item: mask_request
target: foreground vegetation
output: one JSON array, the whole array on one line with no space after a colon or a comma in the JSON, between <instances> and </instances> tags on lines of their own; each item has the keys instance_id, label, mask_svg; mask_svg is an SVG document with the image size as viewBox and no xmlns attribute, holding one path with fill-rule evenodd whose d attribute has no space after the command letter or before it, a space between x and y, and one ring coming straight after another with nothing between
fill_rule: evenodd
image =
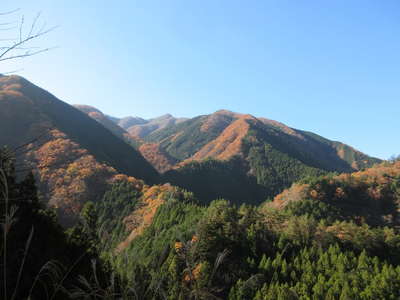
<instances>
[{"instance_id":1,"label":"foreground vegetation","mask_svg":"<svg viewBox=\"0 0 400 300\"><path fill-rule=\"evenodd\" d=\"M299 184L307 189L297 189L298 195L293 191L280 196L272 203L265 203L261 206L243 205L237 206L222 198L205 205L190 193L176 188L162 187L153 190L162 190L162 199L150 223L133 239L123 247L118 247L129 235L127 220L132 221L131 213L143 207L143 194L124 182L115 182L100 201L87 203L82 211L79 223L65 232L57 223L53 212L43 208L37 193L32 174L17 182L12 152L1 150L1 210L3 227L1 241L1 292L4 299L256 299L400 299L400 236L397 229L397 208L400 192L399 161L350 177L316 177L305 180ZM340 200L360 206L367 203L365 210L353 210L338 200L338 187L342 190ZM374 195L377 202L375 212L367 208L374 203L365 195ZM153 201L161 198L147 195Z\"/></svg>"}]
</instances>

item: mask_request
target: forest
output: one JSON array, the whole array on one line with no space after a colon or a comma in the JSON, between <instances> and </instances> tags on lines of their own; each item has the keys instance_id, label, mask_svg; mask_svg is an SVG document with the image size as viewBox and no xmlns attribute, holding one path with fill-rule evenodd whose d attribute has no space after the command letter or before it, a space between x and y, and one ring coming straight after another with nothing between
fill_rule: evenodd
<instances>
[{"instance_id":1,"label":"forest","mask_svg":"<svg viewBox=\"0 0 400 300\"><path fill-rule=\"evenodd\" d=\"M367 155L346 144L266 118L222 109L190 118L178 118L168 114L147 119L135 116L117 117L85 104L70 105L21 76L0 73L0 299L9 300L353 300L400 299L400 156L384 160ZM155 89L163 98L168 95L162 84L148 85L146 94L131 80L133 73L118 82L118 74L126 69L132 72L139 68L136 80L149 73L149 77L138 85L168 77L165 87L181 82L172 76L181 73L192 80L185 87L185 99L179 105L187 104L186 93L195 88L197 74L190 73L189 55L179 57L188 64L182 72L170 69L179 67L179 62L165 63L169 52L155 47L142 51L142 55L160 50L162 62L154 56L148 61L158 61L158 66L140 70L145 61L124 65L123 52L135 57L138 45L129 44L128 27L124 34L123 51L112 51L112 72L102 71L96 62L95 71L107 79L96 86L99 103L117 105L117 99L124 98L124 113L129 107L130 97L145 97L135 104L137 110L147 101L145 95ZM38 14L28 26L24 16L18 21L0 23L0 31L17 33L15 39L0 39L0 63L33 56L51 49L33 46L31 42L53 31L56 27L47 27ZM201 105L230 93L233 82L242 88L249 71L242 64L240 76L233 81L229 81L228 62L221 71L214 87L212 76L204 81L206 87L201 91ZM350 103L334 104L342 110L334 112L332 107L318 111L322 99L315 99L311 108L304 105L303 120L333 117L337 127ZM325 99L328 85L315 80L317 76L300 78L297 74L306 60L302 60L291 73L298 81L313 82L310 91L322 85ZM264 99L254 81L243 100L240 94L240 107L257 93L256 114ZM71 36L81 36L78 47L91 49L90 56L95 52L82 35L81 26ZM279 83L284 82L284 88L273 97L291 89L300 100L302 92L277 76ZM357 114L351 113L351 123L355 124L359 114L363 122L369 119L357 104ZM107 41L112 45L112 29L113 22L108 22ZM154 77L164 64L169 67L166 75ZM235 66L248 61L252 54L242 59L233 58ZM220 90L222 77L231 83L228 89ZM236 47L223 49L223 62ZM164 30L162 39L151 36L151 43L161 40L168 44ZM261 66L262 86L266 85L265 66ZM94 92L87 81L78 83L86 90ZM2 18L15 14L17 10L0 12ZM342 76L339 81L328 86L342 86L346 78ZM263 50L263 60L255 54L257 66L267 57ZM156 22L153 8L150 14L152 27ZM284 58L278 66L295 62ZM63 74L62 86L67 86L67 75ZM90 37L100 36L104 48L104 32ZM202 44L188 45L187 49L196 49ZM68 62L56 72L66 71ZM79 56L71 47L65 58L72 53ZM113 17L105 11L98 16ZM73 80L81 74L74 69ZM286 107L278 113L290 114ZM214 88L219 93L209 98ZM263 109L273 109L271 102ZM101 88L112 89L111 95ZM90 12L101 10L101 4ZM296 46L296 52L307 52Z\"/></svg>"},{"instance_id":2,"label":"forest","mask_svg":"<svg viewBox=\"0 0 400 300\"><path fill-rule=\"evenodd\" d=\"M1 174L1 212L3 219L1 246L1 295L6 299L256 299L400 299L400 236L398 229L397 205L400 199L400 161L386 162L365 171L348 175L329 175L305 179L282 194L272 201L267 201L258 205L238 204L222 199L206 202L197 199L191 192L168 185L154 186L140 191L127 181L115 181L99 200L86 202L75 225L67 230L58 225L54 209L46 208L40 198L31 172L23 179L18 179L13 152L5 148L0 152ZM152 218L128 243L122 244L129 237L129 231L139 226L129 214L142 209L142 218ZM143 213L145 207L158 201L156 208ZM366 204L363 210L351 208L361 203Z\"/></svg>"}]
</instances>

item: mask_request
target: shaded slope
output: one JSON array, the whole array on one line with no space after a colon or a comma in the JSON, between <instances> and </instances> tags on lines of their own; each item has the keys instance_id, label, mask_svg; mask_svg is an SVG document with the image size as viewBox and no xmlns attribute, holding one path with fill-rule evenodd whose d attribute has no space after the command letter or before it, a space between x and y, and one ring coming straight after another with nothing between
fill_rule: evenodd
<instances>
[{"instance_id":1,"label":"shaded slope","mask_svg":"<svg viewBox=\"0 0 400 300\"><path fill-rule=\"evenodd\" d=\"M257 183L256 177L246 174L249 167L246 161L236 156L226 161L207 159L201 162L195 161L188 162L180 168L168 171L163 176L163 180L179 187L192 191L202 204L207 204L216 199L221 198L228 199L234 203L239 205L243 203L258 204L267 198L268 194L265 188Z\"/></svg>"},{"instance_id":2,"label":"shaded slope","mask_svg":"<svg viewBox=\"0 0 400 300\"><path fill-rule=\"evenodd\" d=\"M70 139L77 143L83 148L88 150L98 161L106 162L121 172L146 180L151 181L155 179L157 174L152 166L136 151L119 139L97 122L71 106L59 100L49 93L18 76L1 77L0 84L0 88L2 91L2 97L0 113L1 115L1 144L9 144L12 146L17 146L40 135L30 135L28 131L36 126L40 129L36 134L45 128L56 128L67 135ZM32 113L28 121L24 113L27 110ZM5 127L12 128L10 131L5 131Z\"/></svg>"},{"instance_id":3,"label":"shaded slope","mask_svg":"<svg viewBox=\"0 0 400 300\"><path fill-rule=\"evenodd\" d=\"M224 110L220 110L213 114L193 118L177 125L169 126L164 129L150 135L145 139L151 142L158 143L172 156L180 160L201 160L209 157L217 159L223 159L242 154L242 148L238 146L242 144L244 139L270 144L275 149L291 156L310 166L330 171L349 172L369 167L381 161L366 155L347 145L329 140L315 134L291 128L279 122L263 118L257 118ZM234 125L236 120L242 120ZM249 139L250 135L256 138Z\"/></svg>"},{"instance_id":4,"label":"shaded slope","mask_svg":"<svg viewBox=\"0 0 400 300\"><path fill-rule=\"evenodd\" d=\"M144 138L154 132L161 130L166 127L173 125L178 124L186 120L186 118L176 118L170 114L166 114L159 117L146 120L142 118L129 116L120 119L118 118L108 116L108 120L109 119L116 124L127 131L133 137L140 139Z\"/></svg>"},{"instance_id":5,"label":"shaded slope","mask_svg":"<svg viewBox=\"0 0 400 300\"><path fill-rule=\"evenodd\" d=\"M178 161L172 157L165 151L161 148L159 144L153 143L147 143L140 145L138 149L145 159L149 162L155 167L158 172L163 173L168 170L172 169Z\"/></svg>"},{"instance_id":6,"label":"shaded slope","mask_svg":"<svg viewBox=\"0 0 400 300\"><path fill-rule=\"evenodd\" d=\"M147 122L147 121L141 118L137 117L133 117L129 116L121 119L114 119L113 121L117 123L118 125L119 126L126 130L133 126L137 125L146 124Z\"/></svg>"},{"instance_id":7,"label":"shaded slope","mask_svg":"<svg viewBox=\"0 0 400 300\"><path fill-rule=\"evenodd\" d=\"M63 224L71 224L84 203L89 200L100 199L107 188L117 178L129 178L118 173L124 173L151 182L157 180L158 174L150 164L134 149L90 117L56 98L47 92L37 87L20 77L16 76L2 76L0 80L0 145L8 145L13 148L24 146L17 151L18 157L18 168L22 171L35 170L40 190L45 199L54 207L58 208L62 218Z\"/></svg>"},{"instance_id":8,"label":"shaded slope","mask_svg":"<svg viewBox=\"0 0 400 300\"><path fill-rule=\"evenodd\" d=\"M208 143L192 156L189 160L202 160L207 158L211 158L223 160L228 159L236 155L241 153L242 142L244 137L248 134L248 131L250 127L247 121L253 117L245 115L240 117L227 126L217 138Z\"/></svg>"},{"instance_id":9,"label":"shaded slope","mask_svg":"<svg viewBox=\"0 0 400 300\"><path fill-rule=\"evenodd\" d=\"M187 121L177 126L171 126L155 134L148 137L149 140L158 141L163 148L173 156L182 161L176 169L167 172L164 176L164 180L193 191L200 198L207 201L220 197L224 197L236 202L246 201L256 203L273 196L300 179L309 176L316 176L331 172L351 172L361 167L371 166L381 161L370 157L355 150L349 146L330 141L318 136L290 128L283 124L272 120L234 113L222 110L211 115L198 117ZM232 159L241 161L240 168L232 168ZM217 163L210 163L207 159L221 160ZM244 200L244 193L248 193L248 198ZM238 185L244 192L238 191ZM346 155L341 154L344 148ZM189 163L198 160L197 164ZM221 190L216 190L219 184Z\"/></svg>"},{"instance_id":10,"label":"shaded slope","mask_svg":"<svg viewBox=\"0 0 400 300\"><path fill-rule=\"evenodd\" d=\"M132 136L121 127L118 125L96 108L86 105L72 105L76 108L86 114L90 117L98 122L115 135L135 148L137 148L142 142L142 141Z\"/></svg>"},{"instance_id":11,"label":"shaded slope","mask_svg":"<svg viewBox=\"0 0 400 300\"><path fill-rule=\"evenodd\" d=\"M179 160L183 160L192 156L208 143L219 136L225 128L231 124L237 117L232 113L224 111L219 111L212 115L200 116L194 118L172 126L169 126L164 129L150 135L145 139L151 142L157 142L172 156Z\"/></svg>"},{"instance_id":12,"label":"shaded slope","mask_svg":"<svg viewBox=\"0 0 400 300\"><path fill-rule=\"evenodd\" d=\"M94 119L101 124L110 131L117 136L124 139L127 134L127 132L117 125L107 117L99 110L91 106L85 105L72 105L76 108L86 114L90 117Z\"/></svg>"}]
</instances>

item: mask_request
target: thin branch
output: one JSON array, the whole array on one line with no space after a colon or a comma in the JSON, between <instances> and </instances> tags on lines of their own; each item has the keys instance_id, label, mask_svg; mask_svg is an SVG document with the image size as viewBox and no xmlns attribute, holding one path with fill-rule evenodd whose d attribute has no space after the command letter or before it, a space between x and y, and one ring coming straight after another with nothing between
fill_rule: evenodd
<instances>
[{"instance_id":1,"label":"thin branch","mask_svg":"<svg viewBox=\"0 0 400 300\"><path fill-rule=\"evenodd\" d=\"M34 232L34 228L32 227L27 241L25 247L24 254L21 266L20 266L17 279L16 285L14 289L13 296L12 294L11 300L15 299L16 295L17 296L19 284L20 284L22 273L24 269L26 259L31 243Z\"/></svg>"},{"instance_id":2,"label":"thin branch","mask_svg":"<svg viewBox=\"0 0 400 300\"><path fill-rule=\"evenodd\" d=\"M25 56L29 56L50 50L50 48L45 49L37 51L34 53L26 53L21 55L17 55L9 57L5 57L8 53L12 51L31 40L35 39L44 35L52 31L58 27L59 26L56 26L44 31L41 31L33 35L27 37L11 46L6 50L2 53L0 55L0 61L2 61L14 58L19 58Z\"/></svg>"},{"instance_id":3,"label":"thin branch","mask_svg":"<svg viewBox=\"0 0 400 300\"><path fill-rule=\"evenodd\" d=\"M19 9L21 8L19 8L6 12L0 13L0 16L9 15L14 13L21 10Z\"/></svg>"},{"instance_id":4,"label":"thin branch","mask_svg":"<svg viewBox=\"0 0 400 300\"><path fill-rule=\"evenodd\" d=\"M15 50L27 50L38 49L41 47L18 47L20 48L15 48ZM9 48L10 47L3 46L5 47L0 47L0 50L5 50Z\"/></svg>"},{"instance_id":5,"label":"thin branch","mask_svg":"<svg viewBox=\"0 0 400 300\"><path fill-rule=\"evenodd\" d=\"M41 12L39 12L36 16L33 22L32 23L30 31L28 35L29 36L31 36L33 33L34 29L36 26L36 24L41 15Z\"/></svg>"},{"instance_id":6,"label":"thin branch","mask_svg":"<svg viewBox=\"0 0 400 300\"><path fill-rule=\"evenodd\" d=\"M21 19L21 21L19 29L19 39L21 43L22 40L22 34L24 22L24 16L22 16Z\"/></svg>"},{"instance_id":7,"label":"thin branch","mask_svg":"<svg viewBox=\"0 0 400 300\"><path fill-rule=\"evenodd\" d=\"M3 61L22 58L28 57L42 53L56 48L58 47L54 47L52 48L48 48L44 49L34 52L27 52L23 54L19 55L11 56L0 59L0 62Z\"/></svg>"},{"instance_id":8,"label":"thin branch","mask_svg":"<svg viewBox=\"0 0 400 300\"><path fill-rule=\"evenodd\" d=\"M28 29L28 33L24 30L26 21L23 14L19 22L3 22L0 26L0 31L9 31L19 26L18 34L17 38L11 39L0 39L0 41L6 42L10 42L11 46L3 45L0 48L0 62L5 61L29 57L54 49L55 47L48 48L28 47L24 46L31 41L40 37L56 29L58 26L47 28L47 24L45 22L39 26L38 24L41 17L41 12L39 12L34 18ZM12 14L20 10L18 9L2 13L0 13L0 16ZM16 23L20 25L15 27L9 26Z\"/></svg>"}]
</instances>

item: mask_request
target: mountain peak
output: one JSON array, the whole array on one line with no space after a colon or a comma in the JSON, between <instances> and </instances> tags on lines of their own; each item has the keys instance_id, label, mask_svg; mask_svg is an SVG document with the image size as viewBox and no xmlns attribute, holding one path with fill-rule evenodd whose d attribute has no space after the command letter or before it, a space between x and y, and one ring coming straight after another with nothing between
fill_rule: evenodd
<instances>
[{"instance_id":1,"label":"mountain peak","mask_svg":"<svg viewBox=\"0 0 400 300\"><path fill-rule=\"evenodd\" d=\"M229 110L223 109L221 109L216 111L211 115L217 114L222 115L235 116L242 115L235 112L233 112Z\"/></svg>"},{"instance_id":2,"label":"mountain peak","mask_svg":"<svg viewBox=\"0 0 400 300\"><path fill-rule=\"evenodd\" d=\"M164 120L173 119L177 119L174 116L168 113L163 115L162 115L158 117L150 119L150 121L153 120Z\"/></svg>"},{"instance_id":3,"label":"mountain peak","mask_svg":"<svg viewBox=\"0 0 400 300\"><path fill-rule=\"evenodd\" d=\"M92 106L79 104L74 104L72 106L83 112L88 114L89 113L98 113L103 114L100 110Z\"/></svg>"}]
</instances>

